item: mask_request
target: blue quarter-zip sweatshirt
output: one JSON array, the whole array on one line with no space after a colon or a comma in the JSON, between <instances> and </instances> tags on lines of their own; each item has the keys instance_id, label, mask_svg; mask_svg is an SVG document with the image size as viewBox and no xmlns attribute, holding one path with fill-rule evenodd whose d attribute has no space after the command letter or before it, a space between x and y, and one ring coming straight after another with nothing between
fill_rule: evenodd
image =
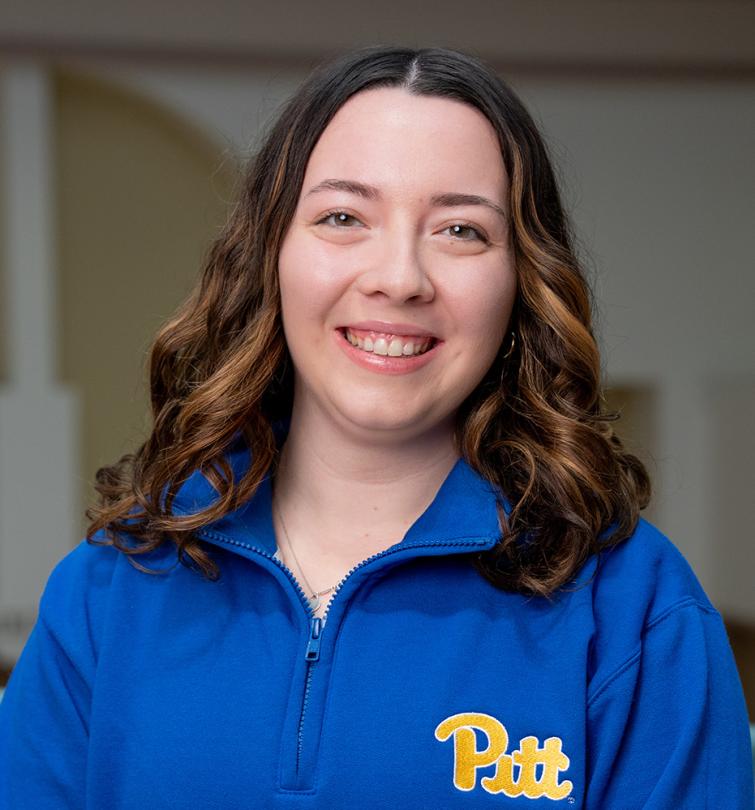
<instances>
[{"instance_id":1,"label":"blue quarter-zip sweatshirt","mask_svg":"<svg viewBox=\"0 0 755 810\"><path fill-rule=\"evenodd\" d=\"M38 620L11 678L0 712L0 808L121 810L205 808L349 808L593 808L603 810L710 808L752 810L752 771L745 702L723 624L685 560L668 540L644 520L630 539L583 566L576 584L548 600L499 591L473 569L473 556L498 540L497 493L460 459L429 506L400 542L354 567L335 593L324 625L312 617L302 591L275 555L269 478L245 506L200 533L222 572L216 583L175 560L175 549L169 546L137 560L166 574L144 574L116 549L80 543L52 572L41 600ZM195 511L215 493L199 473L181 489L178 505L183 512ZM238 473L249 460L238 448L231 457Z\"/></svg>"}]
</instances>

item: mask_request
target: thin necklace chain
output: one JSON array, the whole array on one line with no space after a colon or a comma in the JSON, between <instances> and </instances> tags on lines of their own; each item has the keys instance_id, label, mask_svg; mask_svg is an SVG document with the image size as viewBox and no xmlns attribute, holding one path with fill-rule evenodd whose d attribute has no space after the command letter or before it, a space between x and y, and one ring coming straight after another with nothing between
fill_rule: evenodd
<instances>
[{"instance_id":1,"label":"thin necklace chain","mask_svg":"<svg viewBox=\"0 0 755 810\"><path fill-rule=\"evenodd\" d=\"M307 580L302 567L295 553L278 503L274 498L274 507L280 521L287 544L292 557L301 575L303 581L308 591L312 594L309 600L313 610L317 610L320 605L320 597L336 589L337 584L320 591L315 591Z\"/></svg>"},{"instance_id":2,"label":"thin necklace chain","mask_svg":"<svg viewBox=\"0 0 755 810\"><path fill-rule=\"evenodd\" d=\"M300 572L301 578L307 590L312 595L308 599L313 612L317 611L321 605L321 601L320 597L336 590L340 582L320 591L315 591L307 580L302 567L296 555L277 499L273 491L272 508L277 513L291 556ZM433 501L436 496L433 493L423 511L425 511Z\"/></svg>"}]
</instances>

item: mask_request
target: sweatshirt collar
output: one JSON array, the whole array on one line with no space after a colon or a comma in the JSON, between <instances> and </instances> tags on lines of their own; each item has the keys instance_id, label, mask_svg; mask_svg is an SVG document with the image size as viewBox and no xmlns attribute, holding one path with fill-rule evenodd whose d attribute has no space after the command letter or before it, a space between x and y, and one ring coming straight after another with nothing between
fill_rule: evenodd
<instances>
[{"instance_id":1,"label":"sweatshirt collar","mask_svg":"<svg viewBox=\"0 0 755 810\"><path fill-rule=\"evenodd\" d=\"M500 538L498 504L508 513L510 509L505 499L495 487L472 468L463 458L459 458L450 470L430 504L411 526L397 545L407 546L428 545L492 548ZM267 474L252 497L239 508L207 526L203 533L227 540L232 544L255 547L272 556L277 547L272 517L272 478ZM203 474L197 470L180 488L174 501L173 511L178 514L190 514L207 507L218 494ZM237 481L241 478L250 465L250 451L238 438L226 454ZM274 428L279 442L285 434L286 426L279 423Z\"/></svg>"}]
</instances>

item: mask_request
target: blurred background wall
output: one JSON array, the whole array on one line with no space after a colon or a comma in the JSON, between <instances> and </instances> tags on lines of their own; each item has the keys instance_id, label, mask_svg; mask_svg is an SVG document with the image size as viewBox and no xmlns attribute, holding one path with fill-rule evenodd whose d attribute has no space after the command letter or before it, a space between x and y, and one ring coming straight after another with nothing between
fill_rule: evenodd
<instances>
[{"instance_id":1,"label":"blurred background wall","mask_svg":"<svg viewBox=\"0 0 755 810\"><path fill-rule=\"evenodd\" d=\"M725 618L755 718L755 604L752 502L755 448L755 277L751 247L755 190L755 4L746 0L516 2L508 0L391 4L347 3L169 2L120 4L5 2L0 13L0 664L11 667L35 618L38 598L51 567L81 538L95 470L137 446L149 424L143 365L152 335L192 286L209 243L225 219L240 166L252 152L263 125L314 64L349 47L384 43L461 48L485 59L518 91L543 129L557 166L595 291L609 402L623 412L619 431L649 465L657 488L648 515L683 551Z\"/></svg>"}]
</instances>

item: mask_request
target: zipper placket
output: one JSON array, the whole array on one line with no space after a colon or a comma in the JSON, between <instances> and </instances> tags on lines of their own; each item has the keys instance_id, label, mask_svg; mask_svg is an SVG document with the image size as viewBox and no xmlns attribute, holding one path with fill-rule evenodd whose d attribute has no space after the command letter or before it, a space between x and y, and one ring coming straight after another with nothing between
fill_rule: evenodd
<instances>
[{"instance_id":1,"label":"zipper placket","mask_svg":"<svg viewBox=\"0 0 755 810\"><path fill-rule=\"evenodd\" d=\"M322 618L313 616L310 620L310 634L305 652L306 670L304 691L297 729L297 748L295 772L299 774L301 756L303 745L303 734L304 722L308 703L314 664L319 660L320 638L322 631Z\"/></svg>"},{"instance_id":2,"label":"zipper placket","mask_svg":"<svg viewBox=\"0 0 755 810\"><path fill-rule=\"evenodd\" d=\"M314 615L310 602L293 573L282 561L262 549L208 530L199 530L198 536L247 549L272 562L284 572L295 588L309 621L309 634L304 654L306 667L304 689L297 727L297 735L295 772L298 776L300 772L301 757L304 746L304 723L309 700L314 666L320 659L320 647L325 621L338 594L349 578L360 569L379 559L415 549L449 546L457 548L461 546L480 547L482 541L489 541L487 537L470 537L438 541L419 542L405 545L400 544L372 555L351 568L337 584L322 619Z\"/></svg>"},{"instance_id":3,"label":"zipper placket","mask_svg":"<svg viewBox=\"0 0 755 810\"><path fill-rule=\"evenodd\" d=\"M303 746L303 727L310 690L313 670L313 664L319 660L320 638L322 631L323 620L319 617L315 617L310 602L292 571L279 559L263 549L225 536L210 530L199 530L197 536L204 537L210 541L215 540L247 549L270 561L283 571L294 587L307 616L309 621L309 635L305 651L306 672L304 689L297 727L296 771L298 775L301 753Z\"/></svg>"},{"instance_id":4,"label":"zipper placket","mask_svg":"<svg viewBox=\"0 0 755 810\"><path fill-rule=\"evenodd\" d=\"M396 546L377 553L363 560L351 568L338 583L335 588L321 620L317 617L312 618L310 628L310 638L304 658L308 661L303 702L298 724L297 741L296 774L300 774L301 755L304 747L304 722L308 702L314 663L319 660L320 640L324 625L332 606L336 599L340 590L350 577L359 570L377 560L413 549L448 546L458 547L465 545L480 547L480 540L487 539L478 537L453 540L417 543Z\"/></svg>"}]
</instances>

